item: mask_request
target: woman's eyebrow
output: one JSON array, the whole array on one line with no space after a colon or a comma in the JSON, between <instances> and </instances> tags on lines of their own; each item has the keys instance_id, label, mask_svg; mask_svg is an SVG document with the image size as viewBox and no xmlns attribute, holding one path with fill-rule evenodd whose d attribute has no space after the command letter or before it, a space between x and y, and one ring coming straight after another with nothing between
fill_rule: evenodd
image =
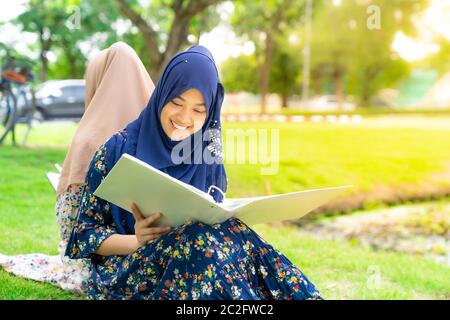
<instances>
[{"instance_id":1,"label":"woman's eyebrow","mask_svg":"<svg viewBox=\"0 0 450 320\"><path fill-rule=\"evenodd\" d=\"M180 96L176 96L175 98L177 98L183 101L184 103L186 100ZM206 107L207 106L203 103L199 103L195 105L198 106L202 106Z\"/></svg>"}]
</instances>

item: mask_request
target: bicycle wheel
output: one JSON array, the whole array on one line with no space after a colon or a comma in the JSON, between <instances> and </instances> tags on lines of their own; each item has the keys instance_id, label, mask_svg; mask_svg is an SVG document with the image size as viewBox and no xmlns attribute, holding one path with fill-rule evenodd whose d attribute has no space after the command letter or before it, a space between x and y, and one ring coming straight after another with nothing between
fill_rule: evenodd
<instances>
[{"instance_id":1,"label":"bicycle wheel","mask_svg":"<svg viewBox=\"0 0 450 320\"><path fill-rule=\"evenodd\" d=\"M2 143L6 137L8 133L12 130L15 124L16 114L16 101L14 96L9 89L4 89L0 91L0 143Z\"/></svg>"},{"instance_id":2,"label":"bicycle wheel","mask_svg":"<svg viewBox=\"0 0 450 320\"><path fill-rule=\"evenodd\" d=\"M20 90L19 94L15 94L16 100L17 111L16 112L16 124L24 124L25 126L24 130L19 131L22 137L21 140L20 145L25 145L31 130L36 124L42 121L41 115L39 117L40 111L36 110L36 105L34 91L31 87L26 90ZM16 133L16 139L17 137L17 132Z\"/></svg>"}]
</instances>

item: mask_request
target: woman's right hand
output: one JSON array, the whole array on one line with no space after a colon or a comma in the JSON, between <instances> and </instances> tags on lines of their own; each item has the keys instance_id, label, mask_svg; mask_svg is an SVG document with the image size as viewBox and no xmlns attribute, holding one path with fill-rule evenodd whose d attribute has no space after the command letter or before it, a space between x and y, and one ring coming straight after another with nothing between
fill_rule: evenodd
<instances>
[{"instance_id":1,"label":"woman's right hand","mask_svg":"<svg viewBox=\"0 0 450 320\"><path fill-rule=\"evenodd\" d=\"M132 203L131 208L133 215L135 219L135 234L139 245L142 246L148 243L153 240L157 239L161 236L171 231L173 227L152 227L151 225L162 216L160 212L156 212L146 218L144 217L139 209L135 203Z\"/></svg>"}]
</instances>

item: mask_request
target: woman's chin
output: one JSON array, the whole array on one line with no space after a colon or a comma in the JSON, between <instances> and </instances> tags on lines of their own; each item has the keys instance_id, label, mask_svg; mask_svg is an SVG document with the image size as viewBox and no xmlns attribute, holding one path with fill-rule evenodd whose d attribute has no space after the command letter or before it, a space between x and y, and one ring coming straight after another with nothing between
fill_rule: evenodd
<instances>
[{"instance_id":1,"label":"woman's chin","mask_svg":"<svg viewBox=\"0 0 450 320\"><path fill-rule=\"evenodd\" d=\"M168 135L171 140L174 141L180 141L185 139L191 135L192 134L188 131L186 130L182 130L180 133L180 130L174 130Z\"/></svg>"}]
</instances>

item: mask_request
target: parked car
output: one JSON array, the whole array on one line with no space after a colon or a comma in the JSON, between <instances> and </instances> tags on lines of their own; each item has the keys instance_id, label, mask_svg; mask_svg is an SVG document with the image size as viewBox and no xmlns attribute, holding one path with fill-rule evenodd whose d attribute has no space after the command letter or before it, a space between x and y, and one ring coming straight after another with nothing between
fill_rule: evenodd
<instances>
[{"instance_id":1,"label":"parked car","mask_svg":"<svg viewBox=\"0 0 450 320\"><path fill-rule=\"evenodd\" d=\"M85 81L81 79L72 79L68 80L53 80L45 82L38 87L36 91L36 107L38 115L35 117L43 120L52 119L80 119L85 111L84 99L85 97Z\"/></svg>"}]
</instances>

